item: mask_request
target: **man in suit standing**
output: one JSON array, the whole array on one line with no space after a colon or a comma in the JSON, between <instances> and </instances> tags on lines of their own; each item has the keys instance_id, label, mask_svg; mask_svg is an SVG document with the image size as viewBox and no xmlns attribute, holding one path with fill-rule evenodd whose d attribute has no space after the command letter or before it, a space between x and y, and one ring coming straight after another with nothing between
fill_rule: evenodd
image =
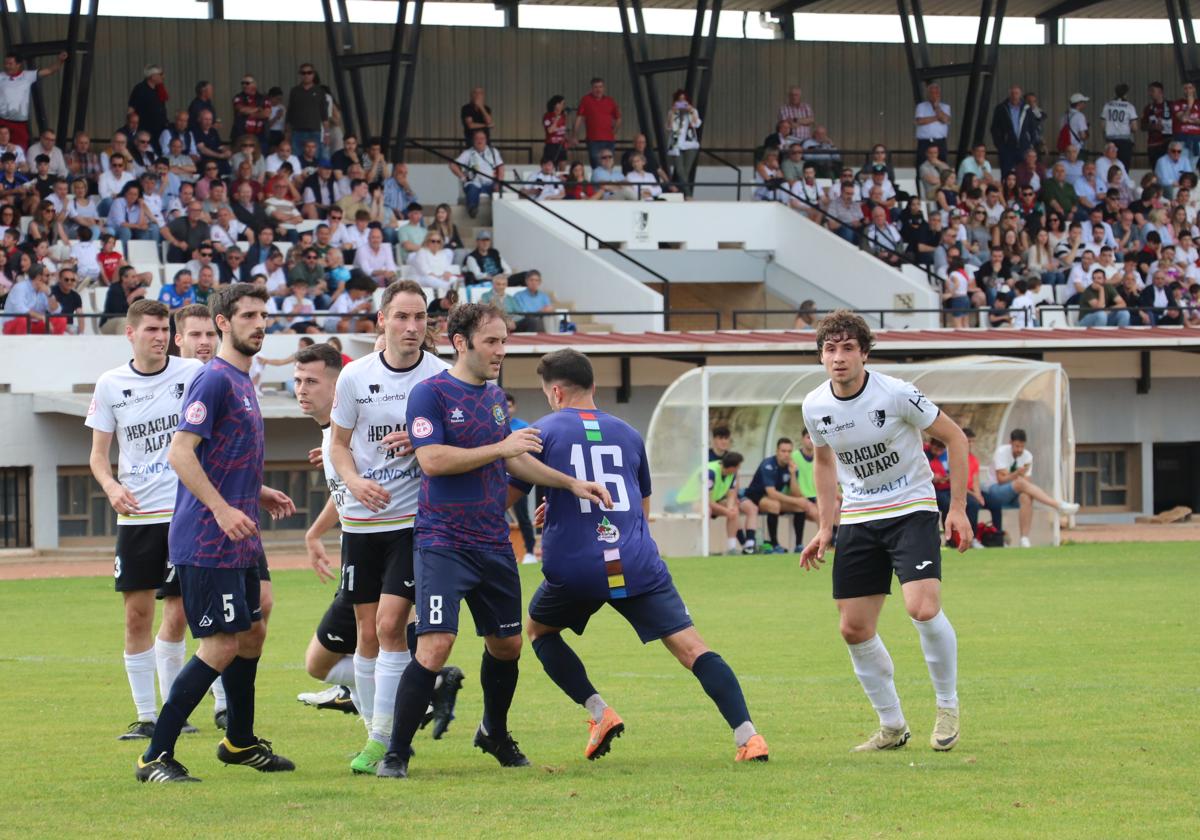
<instances>
[{"instance_id":1,"label":"man in suit standing","mask_svg":"<svg viewBox=\"0 0 1200 840\"><path fill-rule=\"evenodd\" d=\"M1022 89L1015 84L1010 89L1008 98L997 105L994 111L991 126L991 135L998 152L1001 166L1002 174L1006 174L1016 166L1023 157L1025 150L1034 147L1037 122L1029 106L1023 98Z\"/></svg>"}]
</instances>

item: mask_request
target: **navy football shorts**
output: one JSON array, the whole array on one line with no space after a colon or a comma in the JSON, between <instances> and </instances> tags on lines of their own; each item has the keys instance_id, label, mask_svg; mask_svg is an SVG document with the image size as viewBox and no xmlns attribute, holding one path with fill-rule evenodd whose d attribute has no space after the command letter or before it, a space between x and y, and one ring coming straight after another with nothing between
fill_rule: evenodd
<instances>
[{"instance_id":1,"label":"navy football shorts","mask_svg":"<svg viewBox=\"0 0 1200 840\"><path fill-rule=\"evenodd\" d=\"M156 592L156 599L161 600L167 597L179 597L181 593L178 577L173 564L168 561L166 578ZM259 555L258 563L259 582L269 582L271 579L265 553Z\"/></svg>"},{"instance_id":2,"label":"navy football shorts","mask_svg":"<svg viewBox=\"0 0 1200 840\"><path fill-rule=\"evenodd\" d=\"M419 547L415 553L417 635L436 632L458 633L461 601L465 599L470 609L479 636L512 636L521 634L522 607L519 574L512 550L494 551L467 548Z\"/></svg>"},{"instance_id":3,"label":"navy football shorts","mask_svg":"<svg viewBox=\"0 0 1200 840\"><path fill-rule=\"evenodd\" d=\"M656 589L630 597L611 599L582 599L572 595L564 587L543 581L530 601L529 612L530 619L547 626L570 629L582 636L590 617L607 604L622 615L633 628L643 644L664 638L692 626L693 622L683 601L672 581L668 579Z\"/></svg>"},{"instance_id":4,"label":"navy football shorts","mask_svg":"<svg viewBox=\"0 0 1200 840\"><path fill-rule=\"evenodd\" d=\"M199 639L221 633L237 633L249 630L253 622L261 620L259 568L213 568L185 565L174 568L179 580L185 614L193 637Z\"/></svg>"}]
</instances>

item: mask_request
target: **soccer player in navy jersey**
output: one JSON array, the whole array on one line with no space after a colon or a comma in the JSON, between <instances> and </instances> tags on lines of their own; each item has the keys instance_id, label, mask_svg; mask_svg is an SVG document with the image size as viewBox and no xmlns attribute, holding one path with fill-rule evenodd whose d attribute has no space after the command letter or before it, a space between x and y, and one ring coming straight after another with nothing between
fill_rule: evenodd
<instances>
[{"instance_id":1,"label":"soccer player in navy jersey","mask_svg":"<svg viewBox=\"0 0 1200 840\"><path fill-rule=\"evenodd\" d=\"M511 432L504 393L495 383L506 352L507 330L502 312L491 305L463 304L451 310L446 331L457 356L453 367L414 385L407 402L407 427L423 475L418 502L415 567L418 646L400 681L389 748L376 770L378 777L406 778L412 739L425 714L439 672L449 656L457 634L460 603L465 597L484 645L480 677L484 704L483 717L473 743L507 767L529 765L507 727L507 716L517 684L522 612L519 576L505 517L508 472L530 483L566 491L593 504L611 505L612 499L603 486L548 468L532 456L541 450L540 432L534 426Z\"/></svg>"},{"instance_id":2,"label":"soccer player in navy jersey","mask_svg":"<svg viewBox=\"0 0 1200 840\"><path fill-rule=\"evenodd\" d=\"M736 746L735 761L768 760L768 745L754 727L738 680L729 665L702 641L650 534L647 519L651 482L644 442L631 425L595 407L593 367L585 355L571 348L544 355L537 370L553 413L535 422L542 435L542 450L532 455L549 467L571 472L582 481L589 477L608 488L614 504L605 509L566 496L561 490L549 490L539 518L544 519L543 571L545 578L530 602L527 633L535 652L552 681L591 715L585 757L592 761L609 752L612 740L625 731L622 720L593 687L581 661L562 637L564 627L582 635L591 616L608 603L632 625L643 643L659 640L699 681L733 731ZM528 484L518 476L510 478L510 500L527 491Z\"/></svg>"},{"instance_id":3,"label":"soccer player in navy jersey","mask_svg":"<svg viewBox=\"0 0 1200 840\"><path fill-rule=\"evenodd\" d=\"M137 762L136 778L141 782L198 782L172 755L181 727L216 679L221 676L229 703L226 733L216 753L222 763L247 765L264 772L294 770L294 763L272 751L270 743L254 735L254 683L265 634L260 603L258 561L263 550L258 524L260 506L276 519L295 513L295 505L285 493L263 486L264 426L249 370L265 336L267 293L249 284L231 284L216 291L210 305L223 338L219 354L196 375L187 391L182 419L172 439L168 458L179 479L173 523L168 540L170 557L179 578L186 618L193 636L200 640L199 650L178 674L145 754Z\"/></svg>"}]
</instances>

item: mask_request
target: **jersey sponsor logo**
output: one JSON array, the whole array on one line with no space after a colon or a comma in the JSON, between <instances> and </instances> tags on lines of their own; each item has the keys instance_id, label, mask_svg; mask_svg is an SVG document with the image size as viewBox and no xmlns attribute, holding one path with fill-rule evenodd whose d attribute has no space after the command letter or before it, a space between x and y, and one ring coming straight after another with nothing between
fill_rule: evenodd
<instances>
[{"instance_id":1,"label":"jersey sponsor logo","mask_svg":"<svg viewBox=\"0 0 1200 840\"><path fill-rule=\"evenodd\" d=\"M197 622L197 626L202 628L206 628L212 626L213 620L206 614Z\"/></svg>"},{"instance_id":2,"label":"jersey sponsor logo","mask_svg":"<svg viewBox=\"0 0 1200 840\"><path fill-rule=\"evenodd\" d=\"M886 420L886 412L883 410L873 410L869 412L869 418L876 427L882 428Z\"/></svg>"},{"instance_id":3,"label":"jersey sponsor logo","mask_svg":"<svg viewBox=\"0 0 1200 840\"><path fill-rule=\"evenodd\" d=\"M450 413L450 421L453 423L465 423L464 411L459 407L454 407Z\"/></svg>"},{"instance_id":4,"label":"jersey sponsor logo","mask_svg":"<svg viewBox=\"0 0 1200 840\"><path fill-rule=\"evenodd\" d=\"M170 394L173 399L181 399L184 395L185 388L184 383L180 382L172 385L170 389Z\"/></svg>"},{"instance_id":5,"label":"jersey sponsor logo","mask_svg":"<svg viewBox=\"0 0 1200 840\"><path fill-rule=\"evenodd\" d=\"M507 419L507 415L504 409L503 410L499 404L493 404L491 411L494 420L497 425L503 425Z\"/></svg>"},{"instance_id":6,"label":"jersey sponsor logo","mask_svg":"<svg viewBox=\"0 0 1200 840\"><path fill-rule=\"evenodd\" d=\"M197 400L190 404L185 411L185 420L192 425L198 425L204 422L207 416L207 409L202 401Z\"/></svg>"},{"instance_id":7,"label":"jersey sponsor logo","mask_svg":"<svg viewBox=\"0 0 1200 840\"><path fill-rule=\"evenodd\" d=\"M877 443L837 453L838 460L843 464L852 468L855 475L860 481L872 476L883 472L898 464L900 460L900 453L889 451L886 443Z\"/></svg>"},{"instance_id":8,"label":"jersey sponsor logo","mask_svg":"<svg viewBox=\"0 0 1200 840\"><path fill-rule=\"evenodd\" d=\"M376 383L368 384L368 390L370 394L378 394L380 391L380 385Z\"/></svg>"},{"instance_id":9,"label":"jersey sponsor logo","mask_svg":"<svg viewBox=\"0 0 1200 840\"><path fill-rule=\"evenodd\" d=\"M427 418L421 417L416 417L412 425L411 432L413 437L420 438L428 438L433 432L433 425Z\"/></svg>"},{"instance_id":10,"label":"jersey sponsor logo","mask_svg":"<svg viewBox=\"0 0 1200 840\"><path fill-rule=\"evenodd\" d=\"M122 396L127 399L131 397L133 393L131 389L122 389Z\"/></svg>"},{"instance_id":11,"label":"jersey sponsor logo","mask_svg":"<svg viewBox=\"0 0 1200 840\"><path fill-rule=\"evenodd\" d=\"M604 543L616 543L620 537L619 529L608 520L605 516L596 528L597 540Z\"/></svg>"}]
</instances>

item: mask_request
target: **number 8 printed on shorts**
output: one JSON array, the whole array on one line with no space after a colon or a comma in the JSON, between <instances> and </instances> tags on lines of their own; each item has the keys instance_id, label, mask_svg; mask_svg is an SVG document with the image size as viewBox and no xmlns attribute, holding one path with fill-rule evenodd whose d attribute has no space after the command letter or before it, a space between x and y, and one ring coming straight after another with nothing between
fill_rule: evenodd
<instances>
[{"instance_id":1,"label":"number 8 printed on shorts","mask_svg":"<svg viewBox=\"0 0 1200 840\"><path fill-rule=\"evenodd\" d=\"M440 595L431 595L429 599L429 611L428 622L432 625L441 625L443 618L443 597Z\"/></svg>"}]
</instances>

